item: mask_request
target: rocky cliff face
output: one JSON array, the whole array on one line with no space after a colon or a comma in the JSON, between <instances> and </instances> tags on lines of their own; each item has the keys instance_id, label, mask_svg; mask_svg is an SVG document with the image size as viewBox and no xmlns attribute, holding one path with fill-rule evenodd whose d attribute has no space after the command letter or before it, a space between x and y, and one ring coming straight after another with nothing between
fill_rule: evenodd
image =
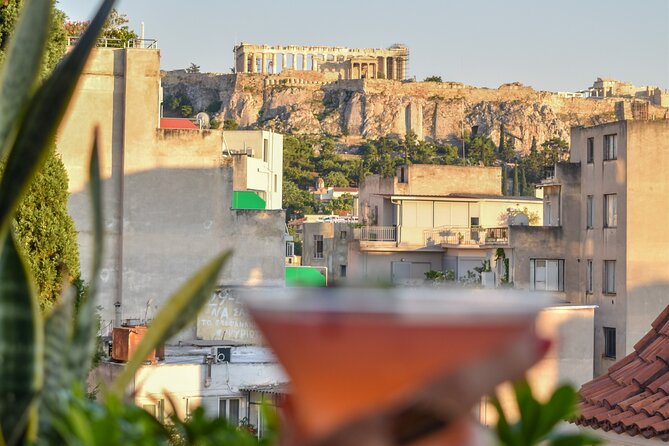
<instances>
[{"instance_id":1,"label":"rocky cliff face","mask_svg":"<svg viewBox=\"0 0 669 446\"><path fill-rule=\"evenodd\" d=\"M477 88L457 83L403 82L388 80L348 80L326 83L315 73L290 73L268 76L257 74L205 74L176 71L164 73L162 81L166 103L170 97L184 97L192 104L194 112L207 110L221 119L233 119L246 128L264 127L284 132L311 134L350 135L352 140L390 135L403 135L411 129L422 139L457 142L464 131L475 129L497 141L502 122L508 133L516 138L516 150L528 152L533 136L540 143L554 136L569 140L569 127L581 125L588 126L623 118L631 118L629 100L568 98L556 93L539 91L519 84L506 84L497 89ZM667 118L667 109L648 105L648 117Z\"/></svg>"}]
</instances>

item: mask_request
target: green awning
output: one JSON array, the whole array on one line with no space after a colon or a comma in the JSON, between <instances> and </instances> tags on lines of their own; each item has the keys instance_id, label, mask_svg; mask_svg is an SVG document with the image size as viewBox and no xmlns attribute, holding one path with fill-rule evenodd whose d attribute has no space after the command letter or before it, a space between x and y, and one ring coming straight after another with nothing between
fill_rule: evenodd
<instances>
[{"instance_id":1,"label":"green awning","mask_svg":"<svg viewBox=\"0 0 669 446\"><path fill-rule=\"evenodd\" d=\"M319 268L303 266L295 267L287 266L285 272L285 282L288 287L326 287L326 278Z\"/></svg>"},{"instance_id":2,"label":"green awning","mask_svg":"<svg viewBox=\"0 0 669 446\"><path fill-rule=\"evenodd\" d=\"M252 191L233 191L233 203L232 205L233 209L266 209L266 204L264 200L256 193Z\"/></svg>"}]
</instances>

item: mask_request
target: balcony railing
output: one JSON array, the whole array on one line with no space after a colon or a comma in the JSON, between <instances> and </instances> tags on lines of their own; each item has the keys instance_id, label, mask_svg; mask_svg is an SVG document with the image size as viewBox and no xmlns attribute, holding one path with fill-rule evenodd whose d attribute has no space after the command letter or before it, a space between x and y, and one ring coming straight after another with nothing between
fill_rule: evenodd
<instances>
[{"instance_id":1,"label":"balcony railing","mask_svg":"<svg viewBox=\"0 0 669 446\"><path fill-rule=\"evenodd\" d=\"M499 244L504 244L508 243L508 228L504 227L489 228L473 227L440 227L427 230L424 233L424 240L425 246L444 245L476 245Z\"/></svg>"},{"instance_id":2,"label":"balcony railing","mask_svg":"<svg viewBox=\"0 0 669 446\"><path fill-rule=\"evenodd\" d=\"M394 242L397 240L397 228L394 226L364 226L359 228L354 228L354 236L356 240L367 241Z\"/></svg>"},{"instance_id":3,"label":"balcony railing","mask_svg":"<svg viewBox=\"0 0 669 446\"><path fill-rule=\"evenodd\" d=\"M126 40L110 38L99 38L96 43L96 47L113 48L133 48L156 49L158 48L156 39L134 39ZM68 46L72 46L76 44L79 39L79 36L68 36Z\"/></svg>"}]
</instances>

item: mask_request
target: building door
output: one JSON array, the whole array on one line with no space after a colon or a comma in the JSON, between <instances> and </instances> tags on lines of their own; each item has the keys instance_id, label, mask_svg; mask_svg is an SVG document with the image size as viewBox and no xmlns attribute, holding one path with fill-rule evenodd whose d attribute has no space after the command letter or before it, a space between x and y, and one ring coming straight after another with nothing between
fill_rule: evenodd
<instances>
[{"instance_id":1,"label":"building door","mask_svg":"<svg viewBox=\"0 0 669 446\"><path fill-rule=\"evenodd\" d=\"M396 261L391 263L391 279L393 283L408 283L411 279L411 263L407 262Z\"/></svg>"}]
</instances>

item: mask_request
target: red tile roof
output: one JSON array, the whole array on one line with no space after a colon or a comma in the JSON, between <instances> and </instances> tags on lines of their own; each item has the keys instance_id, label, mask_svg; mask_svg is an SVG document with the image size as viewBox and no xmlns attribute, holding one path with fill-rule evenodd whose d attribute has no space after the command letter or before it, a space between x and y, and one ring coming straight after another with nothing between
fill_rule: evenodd
<instances>
[{"instance_id":1,"label":"red tile roof","mask_svg":"<svg viewBox=\"0 0 669 446\"><path fill-rule=\"evenodd\" d=\"M160 118L160 128L169 129L199 129L193 122L186 118Z\"/></svg>"},{"instance_id":2,"label":"red tile roof","mask_svg":"<svg viewBox=\"0 0 669 446\"><path fill-rule=\"evenodd\" d=\"M579 405L581 416L574 422L581 425L632 436L641 435L646 438L656 438L669 442L669 305L653 323L652 328L634 347L633 352L610 367L607 373L584 384L580 390L581 398Z\"/></svg>"}]
</instances>

